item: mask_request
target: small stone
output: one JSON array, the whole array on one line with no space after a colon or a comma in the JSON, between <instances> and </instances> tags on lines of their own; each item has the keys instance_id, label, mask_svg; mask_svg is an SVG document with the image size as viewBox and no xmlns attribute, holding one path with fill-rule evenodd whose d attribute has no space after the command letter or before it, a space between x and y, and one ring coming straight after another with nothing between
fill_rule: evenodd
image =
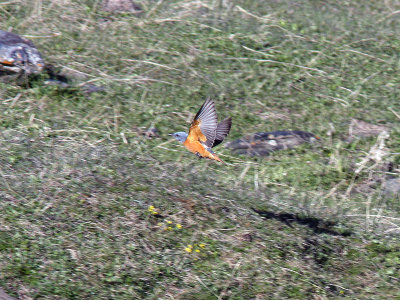
<instances>
[{"instance_id":1,"label":"small stone","mask_svg":"<svg viewBox=\"0 0 400 300\"><path fill-rule=\"evenodd\" d=\"M369 123L366 122L361 120L355 119L351 119L350 125L349 128L349 135L347 139L348 141L352 141L358 138L368 137L373 136L377 136L381 133L385 131L388 131L388 127L381 125L377 125Z\"/></svg>"},{"instance_id":2,"label":"small stone","mask_svg":"<svg viewBox=\"0 0 400 300\"><path fill-rule=\"evenodd\" d=\"M145 133L144 131L144 135L149 138L159 137L159 130L155 127L150 127Z\"/></svg>"},{"instance_id":3,"label":"small stone","mask_svg":"<svg viewBox=\"0 0 400 300\"><path fill-rule=\"evenodd\" d=\"M123 12L140 13L143 11L140 5L139 5L135 3L131 0L104 0L102 4L101 9L105 11L116 12Z\"/></svg>"},{"instance_id":4,"label":"small stone","mask_svg":"<svg viewBox=\"0 0 400 300\"><path fill-rule=\"evenodd\" d=\"M400 199L400 178L393 178L387 180L384 185L384 195L387 197L399 197Z\"/></svg>"}]
</instances>

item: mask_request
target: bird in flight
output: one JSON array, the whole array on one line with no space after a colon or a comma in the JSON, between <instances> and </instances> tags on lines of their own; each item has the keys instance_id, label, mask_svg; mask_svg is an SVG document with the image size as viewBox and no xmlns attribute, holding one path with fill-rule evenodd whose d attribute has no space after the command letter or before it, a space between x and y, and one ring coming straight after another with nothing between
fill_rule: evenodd
<instances>
[{"instance_id":1,"label":"bird in flight","mask_svg":"<svg viewBox=\"0 0 400 300\"><path fill-rule=\"evenodd\" d=\"M199 157L204 157L224 163L212 150L212 148L220 144L228 134L231 128L232 120L230 116L219 123L217 121L217 116L214 102L208 97L197 113L190 127L188 135L186 132L178 132L171 134L173 136L180 142L190 151L194 153Z\"/></svg>"}]
</instances>

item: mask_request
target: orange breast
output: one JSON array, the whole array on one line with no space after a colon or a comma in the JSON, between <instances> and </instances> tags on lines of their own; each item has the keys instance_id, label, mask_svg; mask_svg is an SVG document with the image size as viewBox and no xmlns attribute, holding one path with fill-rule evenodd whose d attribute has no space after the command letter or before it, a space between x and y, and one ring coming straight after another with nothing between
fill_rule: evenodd
<instances>
[{"instance_id":1,"label":"orange breast","mask_svg":"<svg viewBox=\"0 0 400 300\"><path fill-rule=\"evenodd\" d=\"M183 143L186 148L190 151L194 153L198 153L202 156L205 156L208 151L205 148L200 142L196 141L192 141L188 139Z\"/></svg>"},{"instance_id":2,"label":"orange breast","mask_svg":"<svg viewBox=\"0 0 400 300\"><path fill-rule=\"evenodd\" d=\"M192 141L188 139L182 144L188 149L188 150L196 154L197 153L203 157L204 157L222 162L220 158L216 155L208 151L200 142L196 141Z\"/></svg>"}]
</instances>

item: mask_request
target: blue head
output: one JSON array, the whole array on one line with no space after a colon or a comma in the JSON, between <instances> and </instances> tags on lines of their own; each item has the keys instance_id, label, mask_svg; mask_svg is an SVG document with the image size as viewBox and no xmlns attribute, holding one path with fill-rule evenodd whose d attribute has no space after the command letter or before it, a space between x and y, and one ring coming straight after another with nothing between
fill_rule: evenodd
<instances>
[{"instance_id":1,"label":"blue head","mask_svg":"<svg viewBox=\"0 0 400 300\"><path fill-rule=\"evenodd\" d=\"M175 137L178 141L182 143L185 142L186 138L187 138L188 134L184 132L175 132L177 133L170 134L170 135Z\"/></svg>"}]
</instances>

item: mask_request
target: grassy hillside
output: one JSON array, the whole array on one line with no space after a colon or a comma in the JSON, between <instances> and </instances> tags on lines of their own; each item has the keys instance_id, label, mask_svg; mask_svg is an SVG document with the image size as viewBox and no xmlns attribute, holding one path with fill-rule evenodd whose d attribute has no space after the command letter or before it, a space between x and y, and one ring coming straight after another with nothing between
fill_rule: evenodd
<instances>
[{"instance_id":1,"label":"grassy hillside","mask_svg":"<svg viewBox=\"0 0 400 300\"><path fill-rule=\"evenodd\" d=\"M385 193L385 181L399 177L400 150L399 1L183 1L142 1L143 14L104 12L100 1L86 0L46 1L22 1L0 2L0 26L32 40L48 62L70 78L74 87L67 89L45 85L46 75L33 81L30 87L0 83L0 286L19 299L337 299L400 299L400 199ZM322 137L318 143L276 152L264 158L235 155L221 145L215 150L228 165L199 159L169 137L168 133L187 130L193 117L207 96L214 98L220 118L233 117L233 125L228 141L250 133L279 130L305 130ZM349 140L349 128L352 118L388 127L388 134ZM79 87L89 83L103 87L103 91L89 94ZM159 130L159 137L149 138L143 134L153 126Z\"/></svg>"}]
</instances>

